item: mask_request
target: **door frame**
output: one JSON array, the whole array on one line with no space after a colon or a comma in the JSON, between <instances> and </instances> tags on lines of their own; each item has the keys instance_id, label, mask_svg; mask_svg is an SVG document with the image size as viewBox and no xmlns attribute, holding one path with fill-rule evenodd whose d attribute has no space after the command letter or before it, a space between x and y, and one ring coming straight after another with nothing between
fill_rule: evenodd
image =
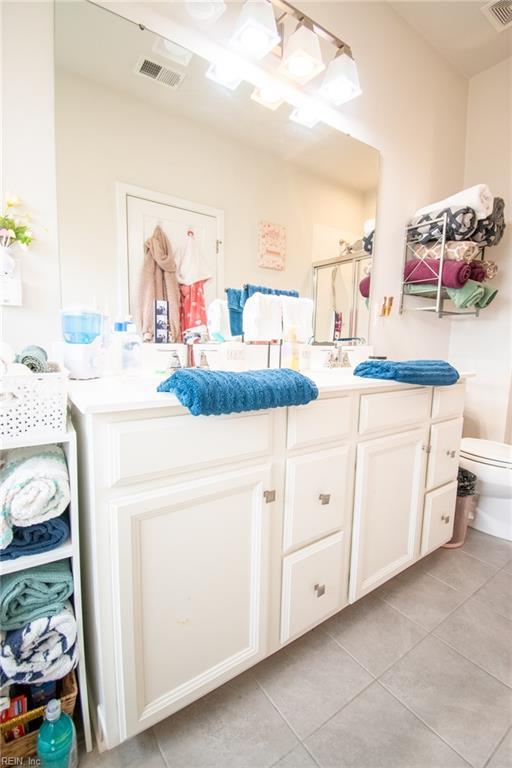
<instances>
[{"instance_id":1,"label":"door frame","mask_svg":"<svg viewBox=\"0 0 512 768\"><path fill-rule=\"evenodd\" d=\"M117 237L118 265L118 307L120 315L126 315L130 313L129 263L128 244L128 218L127 214L128 198L133 197L149 202L167 205L193 213L214 217L217 223L216 236L217 243L216 262L217 294L219 296L224 284L224 211L216 208L199 203L123 182L116 182Z\"/></svg>"}]
</instances>

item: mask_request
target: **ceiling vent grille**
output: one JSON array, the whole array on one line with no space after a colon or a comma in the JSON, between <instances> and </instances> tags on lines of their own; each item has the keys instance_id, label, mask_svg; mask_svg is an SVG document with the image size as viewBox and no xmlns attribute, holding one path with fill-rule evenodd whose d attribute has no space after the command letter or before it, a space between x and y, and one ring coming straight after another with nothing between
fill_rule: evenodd
<instances>
[{"instance_id":1,"label":"ceiling vent grille","mask_svg":"<svg viewBox=\"0 0 512 768\"><path fill-rule=\"evenodd\" d=\"M142 75L173 89L177 89L187 74L166 67L144 57L139 63L136 70L138 74Z\"/></svg>"},{"instance_id":2,"label":"ceiling vent grille","mask_svg":"<svg viewBox=\"0 0 512 768\"><path fill-rule=\"evenodd\" d=\"M493 0L481 8L482 12L488 19L495 29L500 32L512 27L512 0Z\"/></svg>"}]
</instances>

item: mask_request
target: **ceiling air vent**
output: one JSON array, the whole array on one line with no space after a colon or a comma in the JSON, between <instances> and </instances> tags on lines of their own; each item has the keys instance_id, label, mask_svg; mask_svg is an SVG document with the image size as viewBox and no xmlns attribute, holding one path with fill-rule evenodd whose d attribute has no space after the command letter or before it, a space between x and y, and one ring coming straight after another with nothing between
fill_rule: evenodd
<instances>
[{"instance_id":1,"label":"ceiling air vent","mask_svg":"<svg viewBox=\"0 0 512 768\"><path fill-rule=\"evenodd\" d=\"M500 32L512 27L512 0L493 0L481 8L482 12L488 19L495 29Z\"/></svg>"},{"instance_id":2,"label":"ceiling air vent","mask_svg":"<svg viewBox=\"0 0 512 768\"><path fill-rule=\"evenodd\" d=\"M144 57L139 63L136 72L140 74L165 85L173 89L177 89L187 74L166 67Z\"/></svg>"}]
</instances>

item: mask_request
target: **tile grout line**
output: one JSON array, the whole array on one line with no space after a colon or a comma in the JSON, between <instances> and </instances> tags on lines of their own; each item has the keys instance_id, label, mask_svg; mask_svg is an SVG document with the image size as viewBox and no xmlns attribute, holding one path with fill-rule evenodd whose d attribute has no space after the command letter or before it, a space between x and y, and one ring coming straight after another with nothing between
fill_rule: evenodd
<instances>
[{"instance_id":1,"label":"tile grout line","mask_svg":"<svg viewBox=\"0 0 512 768\"><path fill-rule=\"evenodd\" d=\"M494 756L505 740L512 731L512 725L505 733L494 749L489 756L483 767L484 768L488 768L490 762Z\"/></svg>"},{"instance_id":2,"label":"tile grout line","mask_svg":"<svg viewBox=\"0 0 512 768\"><path fill-rule=\"evenodd\" d=\"M433 636L438 640L472 664L493 678L498 682L510 689L512 689L512 683L508 683L501 679L495 674L491 672L473 660L468 657L458 649L449 642L443 638L439 636L434 634Z\"/></svg>"}]
</instances>

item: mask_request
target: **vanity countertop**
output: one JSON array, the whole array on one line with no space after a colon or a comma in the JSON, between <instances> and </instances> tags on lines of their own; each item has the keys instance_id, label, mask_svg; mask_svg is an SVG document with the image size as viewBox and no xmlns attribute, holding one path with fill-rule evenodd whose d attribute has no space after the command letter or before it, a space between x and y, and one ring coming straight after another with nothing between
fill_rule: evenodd
<instances>
[{"instance_id":1,"label":"vanity countertop","mask_svg":"<svg viewBox=\"0 0 512 768\"><path fill-rule=\"evenodd\" d=\"M84 414L105 413L162 408L183 408L177 398L169 393L157 393L156 388L163 379L161 374L142 374L138 376L129 375L107 376L98 379L82 381L70 381L69 398L77 410ZM408 389L417 385L399 383L392 381L359 378L345 369L306 371L305 374L318 385L320 397L340 392L356 391L360 392ZM465 379L469 374L461 374L461 380Z\"/></svg>"}]
</instances>

